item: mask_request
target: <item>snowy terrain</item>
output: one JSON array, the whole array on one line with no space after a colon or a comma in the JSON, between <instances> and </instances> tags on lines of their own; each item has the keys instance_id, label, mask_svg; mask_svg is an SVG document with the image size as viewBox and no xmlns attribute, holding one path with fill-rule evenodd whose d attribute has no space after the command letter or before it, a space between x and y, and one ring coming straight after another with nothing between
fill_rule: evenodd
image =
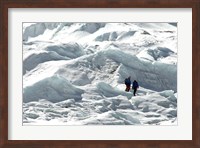
<instances>
[{"instance_id":1,"label":"snowy terrain","mask_svg":"<svg viewBox=\"0 0 200 148\"><path fill-rule=\"evenodd\" d=\"M173 23L23 23L23 125L177 125L177 26ZM131 75L131 81L137 80L140 86L135 97L133 91L127 92L125 90L124 79Z\"/></svg>"}]
</instances>

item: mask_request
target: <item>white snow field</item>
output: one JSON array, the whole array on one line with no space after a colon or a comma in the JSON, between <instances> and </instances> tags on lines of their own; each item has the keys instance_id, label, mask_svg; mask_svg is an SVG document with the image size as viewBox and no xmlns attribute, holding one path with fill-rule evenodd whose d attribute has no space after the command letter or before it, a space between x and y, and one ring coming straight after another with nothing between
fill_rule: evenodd
<instances>
[{"instance_id":1,"label":"white snow field","mask_svg":"<svg viewBox=\"0 0 200 148\"><path fill-rule=\"evenodd\" d=\"M23 23L23 125L177 125L177 26L173 23ZM131 81L137 80L140 86L135 97L132 90L126 93L125 89L124 80L131 75Z\"/></svg>"}]
</instances>

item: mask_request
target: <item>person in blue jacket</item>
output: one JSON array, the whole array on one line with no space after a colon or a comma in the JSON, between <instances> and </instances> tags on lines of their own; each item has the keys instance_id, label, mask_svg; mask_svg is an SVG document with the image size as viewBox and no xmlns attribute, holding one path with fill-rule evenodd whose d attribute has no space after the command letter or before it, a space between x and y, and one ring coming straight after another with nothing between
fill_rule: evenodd
<instances>
[{"instance_id":1,"label":"person in blue jacket","mask_svg":"<svg viewBox=\"0 0 200 148\"><path fill-rule=\"evenodd\" d=\"M135 91L133 93L135 97L136 92L139 87L138 82L135 80L134 80L132 85L132 89Z\"/></svg>"},{"instance_id":2,"label":"person in blue jacket","mask_svg":"<svg viewBox=\"0 0 200 148\"><path fill-rule=\"evenodd\" d=\"M126 87L125 91L129 92L130 90L131 82L130 78L131 79L130 75L129 77L125 79L125 83Z\"/></svg>"}]
</instances>

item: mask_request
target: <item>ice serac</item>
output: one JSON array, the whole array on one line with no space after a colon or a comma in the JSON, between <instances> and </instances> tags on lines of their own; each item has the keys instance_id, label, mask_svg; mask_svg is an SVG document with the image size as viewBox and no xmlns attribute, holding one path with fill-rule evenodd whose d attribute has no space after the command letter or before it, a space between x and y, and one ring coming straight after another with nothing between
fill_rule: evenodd
<instances>
[{"instance_id":1,"label":"ice serac","mask_svg":"<svg viewBox=\"0 0 200 148\"><path fill-rule=\"evenodd\" d=\"M154 49L146 49L141 52L137 55L137 57L150 61L158 61L163 59L167 57L170 57L171 55L176 56L176 53L175 53L171 50L169 48L161 47L157 47Z\"/></svg>"},{"instance_id":2,"label":"ice serac","mask_svg":"<svg viewBox=\"0 0 200 148\"><path fill-rule=\"evenodd\" d=\"M61 23L35 23L37 24L33 24L25 28L24 32L23 33L23 41L27 41L29 37L35 37L44 33L46 29L50 29L51 30L57 27L59 27L57 26Z\"/></svg>"},{"instance_id":3,"label":"ice serac","mask_svg":"<svg viewBox=\"0 0 200 148\"><path fill-rule=\"evenodd\" d=\"M47 78L44 79L36 83L31 86L24 88L23 99L24 102L37 101L40 99L45 99L52 102L58 102L63 101L69 99L73 99L76 101L78 101L82 99L81 95L85 92L84 91L80 89L75 87L71 84L64 78L59 76L54 75L54 76Z\"/></svg>"},{"instance_id":4,"label":"ice serac","mask_svg":"<svg viewBox=\"0 0 200 148\"><path fill-rule=\"evenodd\" d=\"M85 23L81 25L80 29L76 30L79 31L85 31L89 33L93 33L97 31L99 29L103 27L105 27L105 23Z\"/></svg>"},{"instance_id":5,"label":"ice serac","mask_svg":"<svg viewBox=\"0 0 200 148\"><path fill-rule=\"evenodd\" d=\"M67 57L62 56L56 53L57 52L52 52L52 51L50 52L42 52L35 54L37 53L32 54L25 59L24 58L23 65L23 74L25 74L27 70L28 71L29 71L33 69L38 65L45 62L50 61L65 60L69 60L69 58Z\"/></svg>"},{"instance_id":6,"label":"ice serac","mask_svg":"<svg viewBox=\"0 0 200 148\"><path fill-rule=\"evenodd\" d=\"M81 47L78 43L72 42L65 44L60 44L50 45L48 46L43 50L55 52L61 56L67 57L71 59L79 57L83 55L84 55L83 47Z\"/></svg>"},{"instance_id":7,"label":"ice serac","mask_svg":"<svg viewBox=\"0 0 200 148\"><path fill-rule=\"evenodd\" d=\"M97 61L96 59L95 61L100 64L103 64L106 58L112 59L113 60L121 64L120 68L119 68L118 72L120 75L118 82L123 84L125 77L126 79L129 75L133 79L139 80L137 81L140 82L140 85L146 88L158 91L161 91L171 89L175 91L177 91L177 66L175 65L162 63L158 61L156 62L149 62L141 60L135 56L134 55L130 55L120 50L116 49L110 49L108 50L100 51L96 57Z\"/></svg>"},{"instance_id":8,"label":"ice serac","mask_svg":"<svg viewBox=\"0 0 200 148\"><path fill-rule=\"evenodd\" d=\"M23 74L25 74L27 70L28 71L29 71L33 69L40 64L48 61L52 61L67 60L73 59L81 56L85 54L82 46L76 43L71 42L66 44L60 44L62 43L56 44L48 43L43 47L37 47L35 50L30 48L29 50L32 51L32 54L27 55L29 56L24 57L23 64Z\"/></svg>"}]
</instances>

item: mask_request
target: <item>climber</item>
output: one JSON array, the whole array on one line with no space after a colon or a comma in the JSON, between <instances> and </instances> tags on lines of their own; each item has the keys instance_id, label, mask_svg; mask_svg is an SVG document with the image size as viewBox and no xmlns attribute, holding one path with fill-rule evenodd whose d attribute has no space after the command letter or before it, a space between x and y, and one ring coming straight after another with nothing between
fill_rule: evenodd
<instances>
[{"instance_id":1,"label":"climber","mask_svg":"<svg viewBox=\"0 0 200 148\"><path fill-rule=\"evenodd\" d=\"M125 91L129 92L130 90L131 82L130 77L131 79L130 75L129 77L125 79L125 83L126 87Z\"/></svg>"},{"instance_id":2,"label":"climber","mask_svg":"<svg viewBox=\"0 0 200 148\"><path fill-rule=\"evenodd\" d=\"M132 85L132 89L135 91L133 93L135 97L136 92L139 87L138 82L135 80L134 80Z\"/></svg>"}]
</instances>

